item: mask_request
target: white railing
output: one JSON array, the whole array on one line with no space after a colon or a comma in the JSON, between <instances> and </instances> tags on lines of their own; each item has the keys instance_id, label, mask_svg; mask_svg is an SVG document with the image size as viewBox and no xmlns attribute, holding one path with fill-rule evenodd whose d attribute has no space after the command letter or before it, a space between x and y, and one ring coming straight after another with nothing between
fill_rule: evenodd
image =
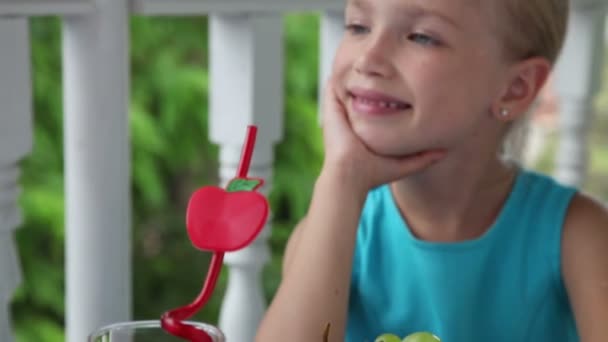
<instances>
[{"instance_id":1,"label":"white railing","mask_svg":"<svg viewBox=\"0 0 608 342\"><path fill-rule=\"evenodd\" d=\"M27 17L31 16L64 15L68 15L90 13L95 9L95 0L51 0L47 1L43 0L2 0L0 3L0 15L7 17L8 16Z\"/></svg>"},{"instance_id":2,"label":"white railing","mask_svg":"<svg viewBox=\"0 0 608 342\"><path fill-rule=\"evenodd\" d=\"M278 14L293 11L316 11L339 10L343 7L344 2L341 0L240 0L175 0L171 1L163 0L132 0L134 13L149 15L179 15L184 16L214 13L273 13Z\"/></svg>"},{"instance_id":3,"label":"white railing","mask_svg":"<svg viewBox=\"0 0 608 342\"><path fill-rule=\"evenodd\" d=\"M9 301L21 278L13 235L21 221L17 204L19 163L30 151L32 142L32 120L28 25L28 16L55 15L63 19L63 41L65 125L66 229L66 309L67 341L81 342L89 332L103 324L131 319L131 265L129 169L130 151L128 132L129 71L128 64L128 19L130 15L210 15L210 134L212 141L220 145L220 174L223 183L235 174L244 127L254 122L261 128L250 174L272 180L273 148L283 135L282 14L290 11L311 10L321 13L320 82L327 78L335 49L342 34L342 0L5 0L0 0L0 84L0 341L11 341ZM563 98L562 145L559 153L558 176L565 182L575 184L582 182L587 161L585 141L593 97L599 88L598 75L602 46L595 37L602 37L606 9L600 0L581 1L572 11L573 25L564 56L560 61L558 89ZM220 315L220 324L230 342L250 342L266 306L261 287L261 270L269 257L267 241L271 229L268 225L256 243L247 249L227 255L225 262L229 269L229 283ZM269 192L270 181L263 190Z\"/></svg>"},{"instance_id":4,"label":"white railing","mask_svg":"<svg viewBox=\"0 0 608 342\"><path fill-rule=\"evenodd\" d=\"M259 137L249 173L271 181L274 145L281 139L283 123L282 106L282 69L276 67L283 65L282 54L282 24L280 14L221 14L212 16L210 20L210 118L211 140L220 145L220 178L224 184L235 176L239 160L242 141L242 130L235 129L250 121L259 125ZM229 282L220 316L220 325L230 341L249 341L253 335L265 308L261 282L261 270L271 256L266 242L271 231L268 224L258 240L246 249L226 255L225 263L229 268ZM272 183L268 181L263 190L267 193Z\"/></svg>"}]
</instances>

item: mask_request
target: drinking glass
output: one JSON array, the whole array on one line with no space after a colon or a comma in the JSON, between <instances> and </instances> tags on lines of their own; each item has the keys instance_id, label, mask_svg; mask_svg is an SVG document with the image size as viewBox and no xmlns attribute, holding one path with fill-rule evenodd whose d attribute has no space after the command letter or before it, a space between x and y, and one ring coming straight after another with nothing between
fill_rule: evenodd
<instances>
[{"instance_id":1,"label":"drinking glass","mask_svg":"<svg viewBox=\"0 0 608 342\"><path fill-rule=\"evenodd\" d=\"M88 342L187 342L189 340L174 336L164 330L160 325L160 320L149 320L147 321L134 321L111 324L103 327L92 333L89 337ZM225 342L225 338L223 334L217 327L204 323L189 321L182 322L204 331L212 338L214 342Z\"/></svg>"}]
</instances>

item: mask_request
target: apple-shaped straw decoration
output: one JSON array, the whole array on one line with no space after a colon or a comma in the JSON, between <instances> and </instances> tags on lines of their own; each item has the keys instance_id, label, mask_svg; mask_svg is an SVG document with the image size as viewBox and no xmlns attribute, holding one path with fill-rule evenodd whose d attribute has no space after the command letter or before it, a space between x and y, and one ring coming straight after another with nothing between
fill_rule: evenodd
<instances>
[{"instance_id":1,"label":"apple-shaped straw decoration","mask_svg":"<svg viewBox=\"0 0 608 342\"><path fill-rule=\"evenodd\" d=\"M264 180L255 178L246 178L253 152L257 130L257 126L248 126L247 135L236 177L227 186L225 190L214 186L206 186L199 189L192 195L188 204L186 219L187 233L193 245L201 250L214 252L202 291L194 301L186 306L177 308L164 313L161 318L161 327L173 335L186 339L192 342L213 342L212 338L205 332L182 322L192 316L204 306L212 294L221 270L224 253L241 249L252 243L262 229L268 217L269 207L266 198L255 190L262 186Z\"/></svg>"}]
</instances>

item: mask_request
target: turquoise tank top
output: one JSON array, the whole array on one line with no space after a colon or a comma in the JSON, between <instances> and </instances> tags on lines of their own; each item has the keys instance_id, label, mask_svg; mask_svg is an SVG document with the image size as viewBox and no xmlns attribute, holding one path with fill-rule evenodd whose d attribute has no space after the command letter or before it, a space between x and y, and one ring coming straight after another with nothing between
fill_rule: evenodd
<instances>
[{"instance_id":1,"label":"turquoise tank top","mask_svg":"<svg viewBox=\"0 0 608 342\"><path fill-rule=\"evenodd\" d=\"M570 342L579 341L560 270L561 231L569 203L576 190L559 184L548 177L522 169L517 176L512 189L494 224L479 238L457 243L439 243L420 240L411 234L394 201L389 186L385 185L374 189L369 193L361 217L354 256L348 315L346 340L350 342L372 342L381 333L393 333L402 337L417 331L431 331L445 342Z\"/></svg>"}]
</instances>

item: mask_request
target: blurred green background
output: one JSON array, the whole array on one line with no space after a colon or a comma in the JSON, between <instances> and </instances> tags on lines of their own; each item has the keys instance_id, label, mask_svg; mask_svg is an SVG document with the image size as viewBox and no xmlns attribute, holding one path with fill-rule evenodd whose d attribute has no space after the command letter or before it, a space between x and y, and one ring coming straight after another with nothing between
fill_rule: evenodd
<instances>
[{"instance_id":1,"label":"blurred green background","mask_svg":"<svg viewBox=\"0 0 608 342\"><path fill-rule=\"evenodd\" d=\"M203 17L173 18L148 18L134 17L131 21L132 98L130 112L132 148L134 319L156 319L164 310L187 303L195 297L201 287L209 256L194 249L188 240L183 223L186 204L191 192L199 186L218 183L218 147L208 142L207 105L208 81L207 20ZM64 341L64 219L60 21L52 18L36 18L31 21L31 33L35 96L35 143L33 152L23 163L22 185L24 190L20 200L26 221L16 234L25 279L15 295L12 307L17 341ZM319 19L315 14L293 14L285 17L285 138L276 148L276 158L270 202L273 209L272 260L264 272L264 292L269 300L278 285L283 247L292 228L305 212L315 176L320 167L322 155L320 132L317 122L318 46ZM591 175L585 189L608 202L608 93L604 90L597 100L597 118L591 138L592 150ZM216 323L226 279L224 271L217 291L209 305L196 319ZM547 172L552 172L556 137L549 134L547 147L535 168Z\"/></svg>"}]
</instances>

